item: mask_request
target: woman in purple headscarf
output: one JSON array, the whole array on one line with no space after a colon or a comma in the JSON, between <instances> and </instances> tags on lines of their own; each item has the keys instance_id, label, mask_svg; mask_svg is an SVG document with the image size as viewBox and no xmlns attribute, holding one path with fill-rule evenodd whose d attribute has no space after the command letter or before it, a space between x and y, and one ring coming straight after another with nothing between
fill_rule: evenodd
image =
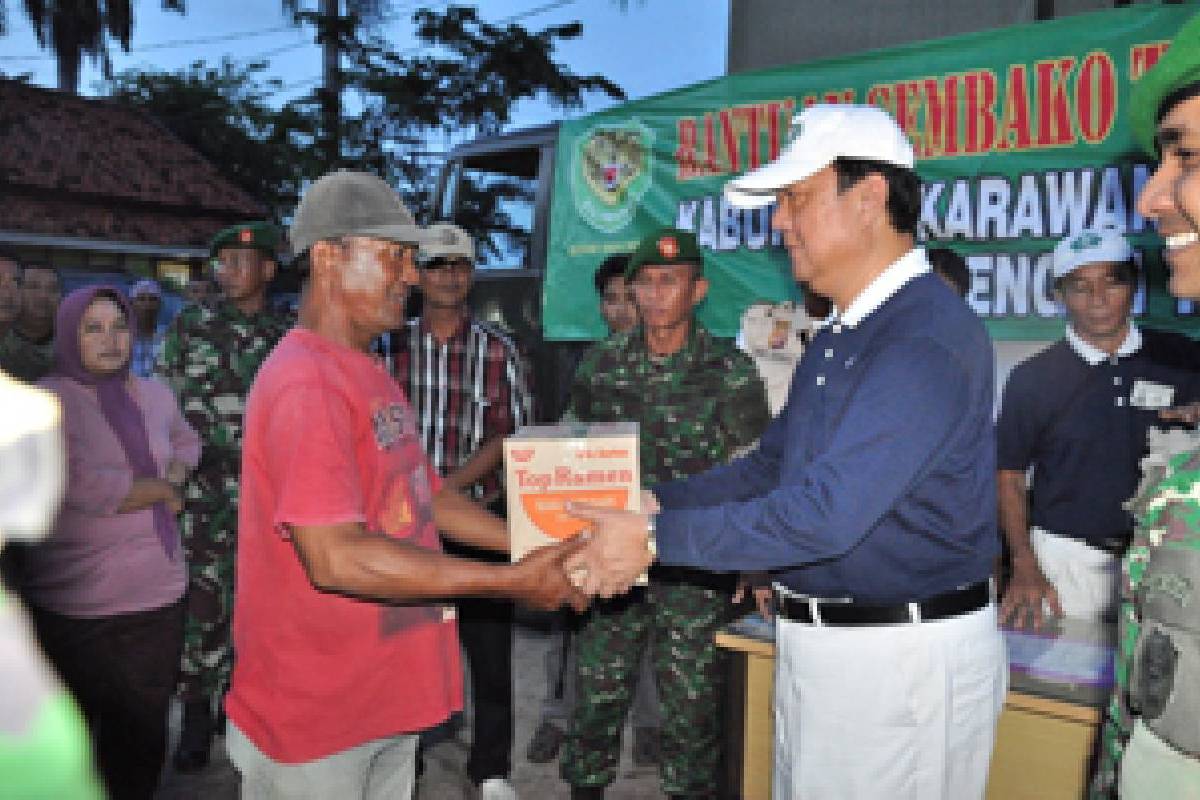
<instances>
[{"instance_id":1,"label":"woman in purple headscarf","mask_svg":"<svg viewBox=\"0 0 1200 800\"><path fill-rule=\"evenodd\" d=\"M168 704L174 689L183 633L183 599L187 579L175 517L180 508L179 484L199 459L200 442L165 383L130 375L131 309L127 298L114 286L93 286L77 290L63 300L57 313L54 371L38 384L57 395L62 407L68 464L67 489L53 535L29 552L23 581L41 644L79 702L92 731L102 775L113 798L152 798L165 754Z\"/></svg>"}]
</instances>

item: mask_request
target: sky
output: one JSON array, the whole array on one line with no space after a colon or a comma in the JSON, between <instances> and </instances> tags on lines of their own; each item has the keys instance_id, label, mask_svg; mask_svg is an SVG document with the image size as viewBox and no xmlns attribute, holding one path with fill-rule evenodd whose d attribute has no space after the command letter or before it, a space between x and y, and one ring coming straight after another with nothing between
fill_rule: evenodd
<instances>
[{"instance_id":1,"label":"sky","mask_svg":"<svg viewBox=\"0 0 1200 800\"><path fill-rule=\"evenodd\" d=\"M490 23L513 18L530 30L577 20L583 23L582 36L559 47L557 58L577 74L602 74L623 88L631 100L719 76L725 70L728 0L489 0L475 4ZM280 0L189 0L186 16L163 11L158 0L135 0L135 19L129 54L113 42L110 54L115 71L134 67L174 70L200 59L216 64L225 54L239 61L270 59L269 75L295 86L280 97L308 92L320 76L320 49L312 42L312 28L292 27L282 11ZM31 73L34 84L54 87L57 81L55 63L49 51L41 51L19 0L7 0L9 33L0 39L0 72L9 75ZM395 20L384 27L397 49L417 44L408 15L417 6L443 7L448 3L393 0ZM565 113L540 102L526 102L517 108L511 129L560 119ZM85 60L80 86L81 93L93 95L102 76L98 67ZM590 95L583 113L603 109L613 102L601 95Z\"/></svg>"}]
</instances>

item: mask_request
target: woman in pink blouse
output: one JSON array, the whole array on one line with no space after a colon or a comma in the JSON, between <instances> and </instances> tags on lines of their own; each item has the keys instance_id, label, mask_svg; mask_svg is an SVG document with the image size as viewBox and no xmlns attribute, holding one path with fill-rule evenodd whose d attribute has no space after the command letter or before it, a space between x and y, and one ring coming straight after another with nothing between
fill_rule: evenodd
<instances>
[{"instance_id":1,"label":"woman in pink blouse","mask_svg":"<svg viewBox=\"0 0 1200 800\"><path fill-rule=\"evenodd\" d=\"M62 406L68 465L67 488L53 535L29 552L23 583L42 645L79 702L91 729L101 770L112 798L152 798L165 753L168 703L174 688L182 640L185 569L175 517L181 505L176 487L199 459L200 443L165 383L130 375L131 311L127 298L113 286L93 286L77 290L64 299L57 313L54 371L38 384L56 394Z\"/></svg>"}]
</instances>

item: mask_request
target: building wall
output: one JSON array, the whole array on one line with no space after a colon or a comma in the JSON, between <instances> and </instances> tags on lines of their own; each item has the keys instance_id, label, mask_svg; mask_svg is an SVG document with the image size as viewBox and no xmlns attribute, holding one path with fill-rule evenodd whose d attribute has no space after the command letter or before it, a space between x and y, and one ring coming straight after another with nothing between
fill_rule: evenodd
<instances>
[{"instance_id":1,"label":"building wall","mask_svg":"<svg viewBox=\"0 0 1200 800\"><path fill-rule=\"evenodd\" d=\"M906 43L1127 5L1123 0L730 0L730 12L727 71L735 73L861 52Z\"/></svg>"}]
</instances>

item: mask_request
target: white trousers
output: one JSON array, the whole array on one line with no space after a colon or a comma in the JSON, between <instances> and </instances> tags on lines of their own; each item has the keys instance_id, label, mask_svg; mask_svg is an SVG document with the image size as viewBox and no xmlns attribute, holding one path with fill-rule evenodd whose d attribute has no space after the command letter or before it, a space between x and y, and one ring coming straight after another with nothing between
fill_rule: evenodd
<instances>
[{"instance_id":1,"label":"white trousers","mask_svg":"<svg viewBox=\"0 0 1200 800\"><path fill-rule=\"evenodd\" d=\"M1119 797L1123 800L1200 800L1200 760L1189 757L1175 750L1153 732L1139 719L1136 723L1121 762L1119 780Z\"/></svg>"},{"instance_id":2,"label":"white trousers","mask_svg":"<svg viewBox=\"0 0 1200 800\"><path fill-rule=\"evenodd\" d=\"M820 626L779 620L777 627L774 800L966 800L984 796L997 721L1007 688L1007 660L993 605L969 614L937 622L867 627Z\"/></svg>"},{"instance_id":3,"label":"white trousers","mask_svg":"<svg viewBox=\"0 0 1200 800\"><path fill-rule=\"evenodd\" d=\"M1119 591L1120 561L1116 556L1089 546L1078 540L1050 533L1040 528L1033 527L1030 532L1031 545L1043 574L1056 589L1065 617L1093 621L1116 619L1116 604Z\"/></svg>"}]
</instances>

